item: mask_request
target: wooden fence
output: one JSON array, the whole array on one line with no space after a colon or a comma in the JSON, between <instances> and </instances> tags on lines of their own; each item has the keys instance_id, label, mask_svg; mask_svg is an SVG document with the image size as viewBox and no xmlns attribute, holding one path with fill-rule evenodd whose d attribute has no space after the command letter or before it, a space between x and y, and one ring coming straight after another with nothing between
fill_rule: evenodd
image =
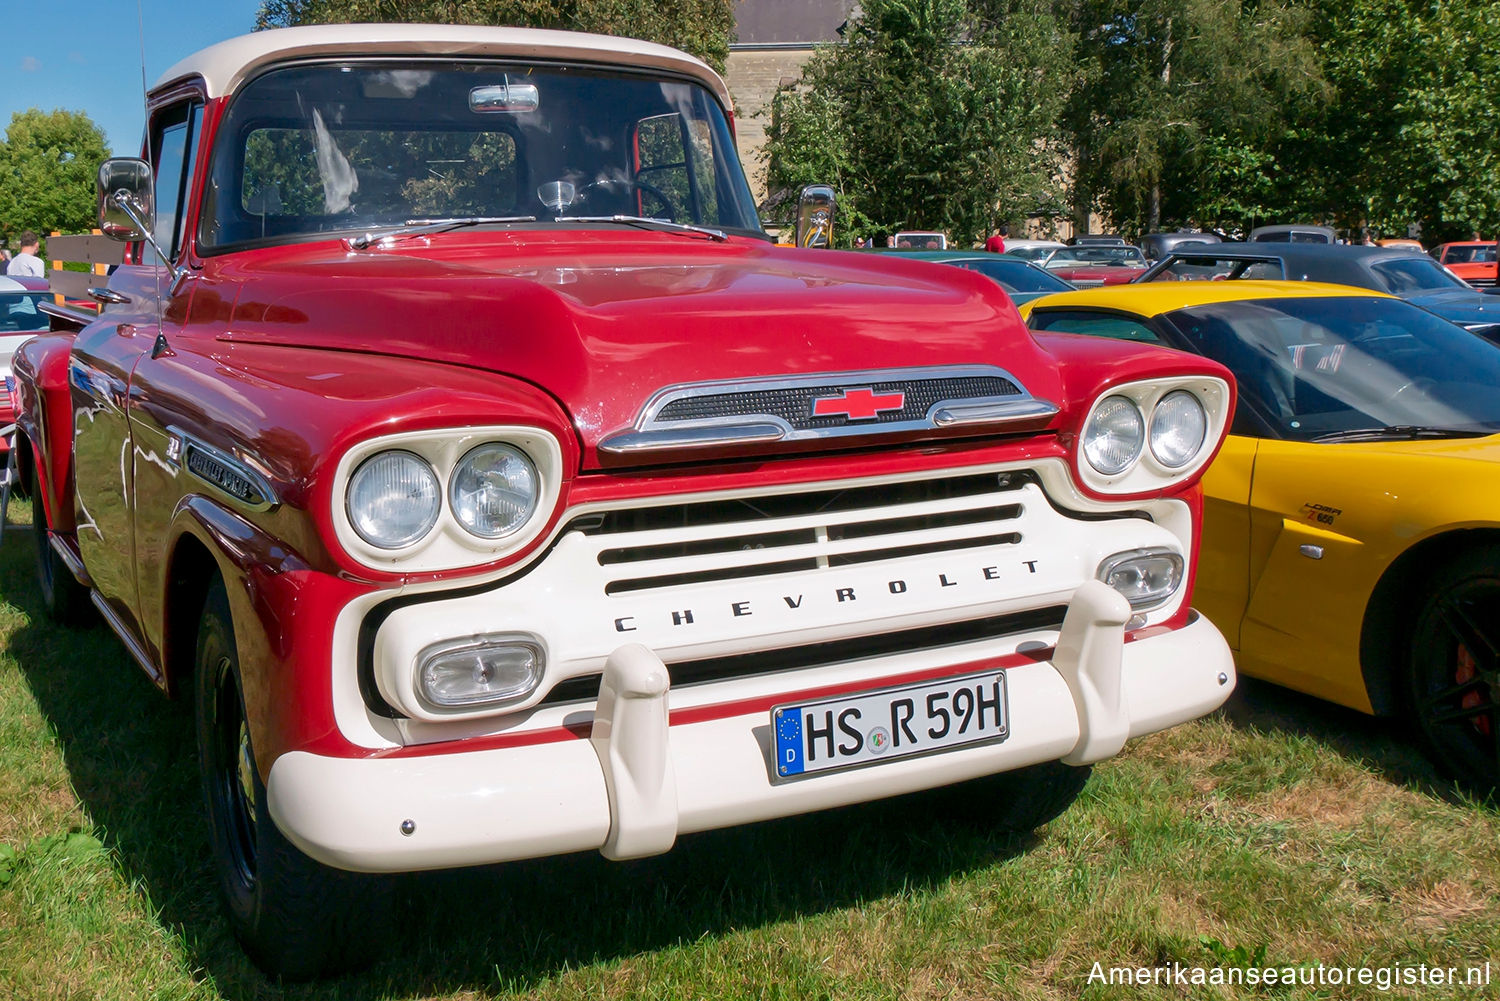
<instances>
[{"instance_id":1,"label":"wooden fence","mask_svg":"<svg viewBox=\"0 0 1500 1001\"><path fill-rule=\"evenodd\" d=\"M102 277L108 274L110 266L121 264L126 243L106 238L96 229L92 234L74 235L51 234L47 241L47 256L50 264L49 283L56 304L97 309L97 305L88 297L88 288L106 284ZM67 263L80 263L90 266L88 271L73 271L64 269Z\"/></svg>"}]
</instances>

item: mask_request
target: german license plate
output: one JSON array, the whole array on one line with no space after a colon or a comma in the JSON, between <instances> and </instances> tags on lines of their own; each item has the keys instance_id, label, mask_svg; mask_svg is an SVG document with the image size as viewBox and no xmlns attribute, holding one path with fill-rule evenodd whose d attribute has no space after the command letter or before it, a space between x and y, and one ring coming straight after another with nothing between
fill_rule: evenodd
<instances>
[{"instance_id":1,"label":"german license plate","mask_svg":"<svg viewBox=\"0 0 1500 1001\"><path fill-rule=\"evenodd\" d=\"M772 719L778 780L877 763L913 755L931 753L983 742L998 742L1009 736L1005 672L992 672L772 709Z\"/></svg>"}]
</instances>

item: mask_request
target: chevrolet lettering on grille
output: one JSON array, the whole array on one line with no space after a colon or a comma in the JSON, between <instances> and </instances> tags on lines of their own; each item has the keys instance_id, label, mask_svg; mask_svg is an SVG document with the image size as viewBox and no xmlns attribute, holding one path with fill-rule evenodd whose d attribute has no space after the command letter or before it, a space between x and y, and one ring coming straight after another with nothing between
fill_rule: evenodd
<instances>
[{"instance_id":1,"label":"chevrolet lettering on grille","mask_svg":"<svg viewBox=\"0 0 1500 1001\"><path fill-rule=\"evenodd\" d=\"M819 397L813 400L812 415L818 417L843 415L852 420L875 419L881 412L902 410L906 401L904 392L878 393L869 388L850 389L845 389L840 396Z\"/></svg>"}]
</instances>

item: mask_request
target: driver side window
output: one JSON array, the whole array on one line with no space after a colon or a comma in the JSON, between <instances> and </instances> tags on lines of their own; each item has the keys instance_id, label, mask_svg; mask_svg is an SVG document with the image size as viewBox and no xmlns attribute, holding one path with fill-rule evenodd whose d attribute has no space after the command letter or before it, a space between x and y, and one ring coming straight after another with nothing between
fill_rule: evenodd
<instances>
[{"instance_id":1,"label":"driver side window","mask_svg":"<svg viewBox=\"0 0 1500 1001\"><path fill-rule=\"evenodd\" d=\"M154 234L157 241L174 261L179 257L184 244L186 204L196 156L197 142L201 128L203 105L193 100L165 109L153 117L150 136L149 157L155 176L155 200L156 216ZM138 259L147 264L158 264L155 252L148 244L144 245Z\"/></svg>"}]
</instances>

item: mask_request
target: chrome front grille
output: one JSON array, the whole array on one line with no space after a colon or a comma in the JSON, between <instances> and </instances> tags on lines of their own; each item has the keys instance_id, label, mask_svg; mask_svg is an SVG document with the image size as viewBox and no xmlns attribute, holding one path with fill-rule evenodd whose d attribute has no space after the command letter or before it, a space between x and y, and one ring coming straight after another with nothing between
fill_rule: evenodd
<instances>
[{"instance_id":1,"label":"chrome front grille","mask_svg":"<svg viewBox=\"0 0 1500 1001\"><path fill-rule=\"evenodd\" d=\"M852 565L933 553L1019 544L1024 507L1014 493L1029 479L1022 474L990 474L626 510L579 518L569 528L591 537L607 595Z\"/></svg>"},{"instance_id":2,"label":"chrome front grille","mask_svg":"<svg viewBox=\"0 0 1500 1001\"><path fill-rule=\"evenodd\" d=\"M775 389L740 390L708 395L685 396L669 402L654 415L657 422L691 421L696 422L741 418L747 415L765 415L780 418L796 430L836 427L848 424L848 416L816 416L814 403L818 398L844 392L848 380L830 380L826 383L789 386ZM1021 395L1022 389L1011 379L999 375L918 379L905 378L861 384L877 394L901 393L903 403L898 408L872 415L870 419L875 423L905 422L924 418L933 407L945 401Z\"/></svg>"}]
</instances>

